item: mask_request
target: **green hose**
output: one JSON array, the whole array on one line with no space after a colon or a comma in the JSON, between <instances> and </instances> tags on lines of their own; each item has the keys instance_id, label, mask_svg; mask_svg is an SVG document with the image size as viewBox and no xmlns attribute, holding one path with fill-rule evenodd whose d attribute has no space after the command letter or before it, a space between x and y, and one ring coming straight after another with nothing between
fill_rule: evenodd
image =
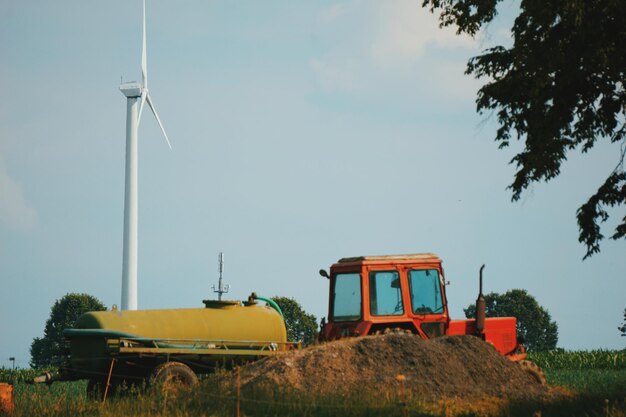
<instances>
[{"instance_id":1,"label":"green hose","mask_svg":"<svg viewBox=\"0 0 626 417\"><path fill-rule=\"evenodd\" d=\"M255 295L254 298L265 302L268 304L277 311L283 320L284 320L284 316L280 308L277 303L270 299L269 298L261 297L257 295Z\"/></svg>"}]
</instances>

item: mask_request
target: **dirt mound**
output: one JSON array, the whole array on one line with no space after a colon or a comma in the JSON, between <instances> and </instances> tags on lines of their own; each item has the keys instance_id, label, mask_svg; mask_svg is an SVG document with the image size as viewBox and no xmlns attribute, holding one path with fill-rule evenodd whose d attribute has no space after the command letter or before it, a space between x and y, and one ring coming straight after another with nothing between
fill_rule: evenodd
<instances>
[{"instance_id":1,"label":"dirt mound","mask_svg":"<svg viewBox=\"0 0 626 417\"><path fill-rule=\"evenodd\" d=\"M425 340L410 334L389 334L387 335L345 339L297 351L281 353L241 368L241 385L243 390L263 386L273 386L310 394L350 394L366 388L382 394L399 391L398 375L404 375L404 386L413 396L427 400L446 398L456 398L466 400L489 397L541 400L550 395L549 388L538 384L516 364L501 356L493 347L473 336L442 337L430 340Z\"/></svg>"}]
</instances>

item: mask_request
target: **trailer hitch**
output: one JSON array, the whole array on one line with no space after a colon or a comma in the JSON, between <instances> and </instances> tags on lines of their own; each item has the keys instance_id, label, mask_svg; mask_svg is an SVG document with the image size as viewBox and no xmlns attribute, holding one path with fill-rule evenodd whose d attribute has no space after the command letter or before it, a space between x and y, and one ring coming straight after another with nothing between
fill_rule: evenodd
<instances>
[{"instance_id":1,"label":"trailer hitch","mask_svg":"<svg viewBox=\"0 0 626 417\"><path fill-rule=\"evenodd\" d=\"M36 377L31 380L25 381L29 384L39 384L44 383L49 386L54 382L59 380L59 374L57 373L46 372L45 374Z\"/></svg>"}]
</instances>

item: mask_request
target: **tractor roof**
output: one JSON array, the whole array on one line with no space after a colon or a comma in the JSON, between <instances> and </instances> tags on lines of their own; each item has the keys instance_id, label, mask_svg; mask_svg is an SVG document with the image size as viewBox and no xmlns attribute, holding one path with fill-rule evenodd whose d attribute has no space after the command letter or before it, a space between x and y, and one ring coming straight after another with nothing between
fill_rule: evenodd
<instances>
[{"instance_id":1,"label":"tractor roof","mask_svg":"<svg viewBox=\"0 0 626 417\"><path fill-rule=\"evenodd\" d=\"M394 255L372 256L362 256L342 258L337 263L351 263L358 262L362 263L389 262L413 262L418 261L441 262L440 258L436 254L430 253L418 253L414 254Z\"/></svg>"}]
</instances>

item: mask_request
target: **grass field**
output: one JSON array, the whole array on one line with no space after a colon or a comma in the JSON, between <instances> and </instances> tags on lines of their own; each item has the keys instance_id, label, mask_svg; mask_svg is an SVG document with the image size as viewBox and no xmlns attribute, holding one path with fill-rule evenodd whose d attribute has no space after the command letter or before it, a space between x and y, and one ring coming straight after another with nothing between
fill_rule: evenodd
<instances>
[{"instance_id":1,"label":"grass field","mask_svg":"<svg viewBox=\"0 0 626 417\"><path fill-rule=\"evenodd\" d=\"M252 416L423 416L446 415L474 416L489 415L529 416L541 409L541 416L571 416L626 417L626 351L609 351L575 352L557 351L532 355L532 359L544 369L549 383L561 387L570 394L566 401L548 406L532 404L506 404L496 399L485 399L469 405L453 401L446 401L435 404L426 404L416 399L374 396L375 390L370 393L358 392L352 397L320 398L298 395L281 395L271 390L248 392L240 400L241 415ZM237 401L236 396L225 388L217 375L204 379L199 387L189 390L182 389L157 394L149 390L109 399L105 404L87 399L85 395L86 385L84 381L33 386L23 383L38 373L31 370L20 370L16 372L0 369L0 381L16 381L15 390L16 416L232 416L236 415Z\"/></svg>"}]
</instances>

